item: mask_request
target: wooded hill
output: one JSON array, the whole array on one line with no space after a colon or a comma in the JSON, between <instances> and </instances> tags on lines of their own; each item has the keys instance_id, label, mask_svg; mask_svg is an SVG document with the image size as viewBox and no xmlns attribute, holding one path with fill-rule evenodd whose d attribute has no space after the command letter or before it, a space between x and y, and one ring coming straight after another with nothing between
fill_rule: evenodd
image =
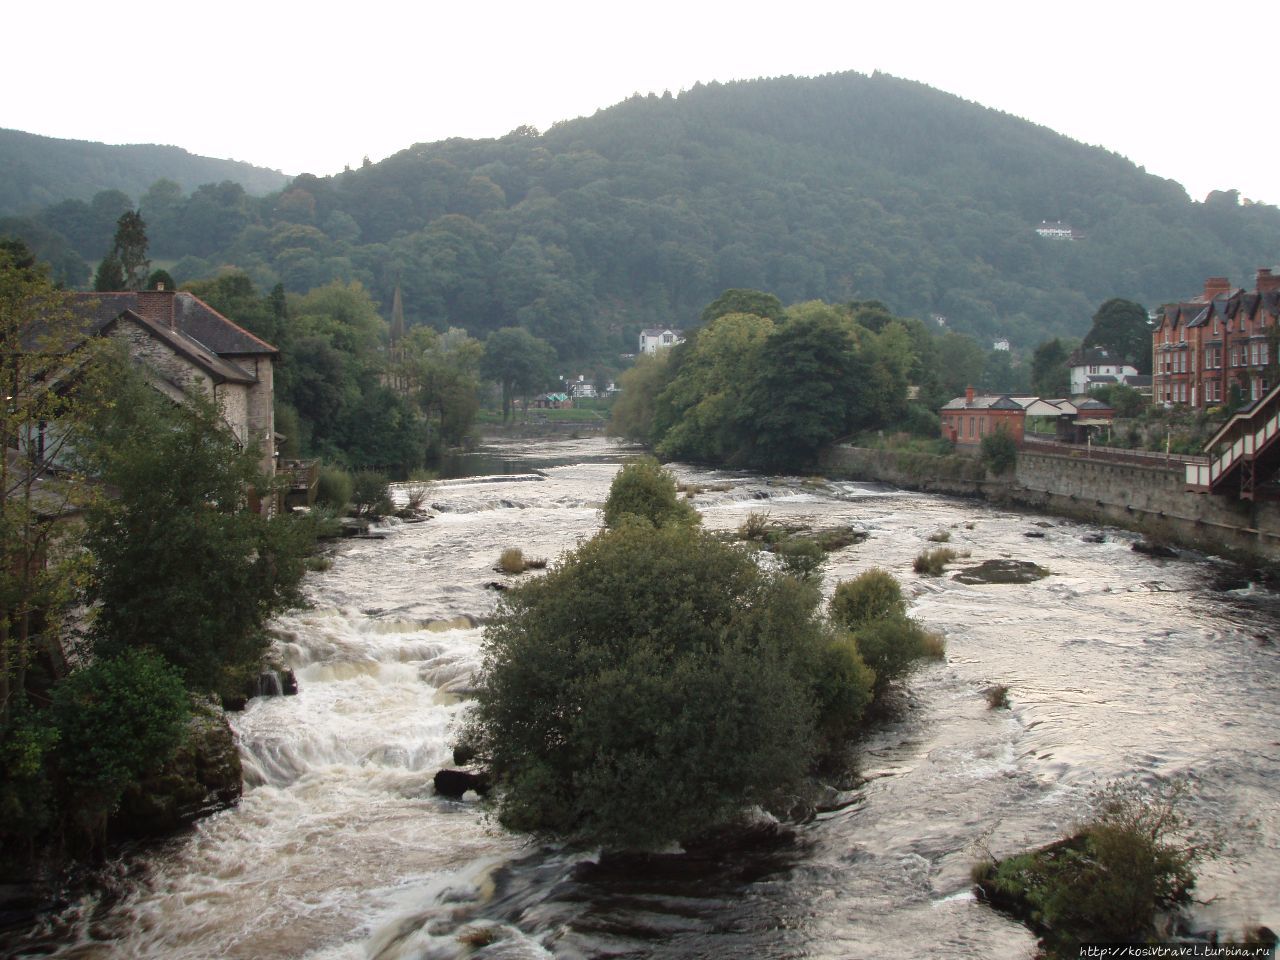
<instances>
[{"instance_id":1,"label":"wooded hill","mask_svg":"<svg viewBox=\"0 0 1280 960\"><path fill-rule=\"evenodd\" d=\"M277 281L300 292L332 280L360 279L385 306L400 281L408 322L463 327L478 336L517 323L554 343L565 360L633 350L642 325L693 326L703 306L728 287L771 291L785 302L880 299L899 315L946 317L950 328L986 339L1002 334L1024 351L1051 335L1083 335L1100 302L1119 296L1151 306L1195 292L1208 275L1225 275L1242 284L1258 266L1274 264L1280 250L1280 208L1239 203L1235 191L1214 192L1204 203L1192 202L1178 184L1148 174L1118 155L914 82L883 75L846 74L699 85L677 96L640 96L541 133L525 127L501 138L418 144L382 162L326 178L301 175L283 192L258 200L233 189L187 196L153 189L140 198L155 260L168 260L179 283L236 264L266 290ZM1043 220L1068 222L1079 234L1073 241L1041 238L1034 229ZM1170 130L1170 149L1233 149L1227 141L1187 146ZM87 261L103 253L79 246Z\"/></svg>"}]
</instances>

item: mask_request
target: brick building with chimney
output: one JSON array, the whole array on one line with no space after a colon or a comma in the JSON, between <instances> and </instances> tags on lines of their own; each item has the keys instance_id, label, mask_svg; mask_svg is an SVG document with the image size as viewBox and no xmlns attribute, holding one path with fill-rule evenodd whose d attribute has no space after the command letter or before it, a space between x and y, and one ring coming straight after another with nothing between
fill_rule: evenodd
<instances>
[{"instance_id":1,"label":"brick building with chimney","mask_svg":"<svg viewBox=\"0 0 1280 960\"><path fill-rule=\"evenodd\" d=\"M260 468L269 475L275 474L274 391L274 366L280 351L229 320L191 293L159 290L76 294L75 303L91 317L90 331L121 341L153 387L179 404L190 394L203 393L218 405L227 427L245 447L256 443L261 455Z\"/></svg>"},{"instance_id":2,"label":"brick building with chimney","mask_svg":"<svg viewBox=\"0 0 1280 960\"><path fill-rule=\"evenodd\" d=\"M1160 403L1181 404L1201 408L1220 405L1230 401L1234 387L1245 404L1260 398L1276 384L1276 350L1280 316L1280 278L1271 269L1261 268L1257 272L1254 292L1232 288L1227 277L1207 278L1202 294L1188 301L1164 305L1153 333L1153 400Z\"/></svg>"}]
</instances>

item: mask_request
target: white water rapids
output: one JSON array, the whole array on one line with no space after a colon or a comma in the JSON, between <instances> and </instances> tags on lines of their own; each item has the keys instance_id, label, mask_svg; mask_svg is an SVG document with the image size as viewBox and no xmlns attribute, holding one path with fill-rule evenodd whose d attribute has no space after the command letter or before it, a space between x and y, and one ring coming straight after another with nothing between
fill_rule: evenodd
<instances>
[{"instance_id":1,"label":"white water rapids","mask_svg":"<svg viewBox=\"0 0 1280 960\"><path fill-rule=\"evenodd\" d=\"M280 617L275 628L282 654L298 673L299 695L255 700L234 720L248 778L242 803L142 857L106 898L86 900L16 947L12 955L87 958L397 960L455 957L1030 957L1034 941L1024 929L970 898L967 872L984 844L998 856L1054 839L1083 812L1089 790L1120 776L1192 778L1197 820L1232 825L1233 850L1202 868L1196 923L1232 934L1248 923L1280 927L1280 709L1278 698L1280 604L1258 588L1213 589L1230 568L1209 559L1160 561L1131 552L1132 535L1108 529L1104 543L1085 542L1098 528L862 484L815 484L676 467L680 479L732 485L694 498L709 528L735 529L751 510L768 510L773 519L862 526L870 537L829 557L826 588L874 564L893 571L913 596L912 614L947 635L947 659L913 675L902 716L875 728L862 748L862 784L845 807L802 827L796 845L758 858L621 875L583 855L529 845L488 821L480 804L435 797L431 776L452 763L450 734L479 656L480 626L495 602L493 566L506 546L553 559L596 531L601 501L624 450L595 440L496 442L488 451L516 461L516 476L442 481L431 493L435 519L385 527L386 539L344 542L327 572L309 576L311 608ZM1000 556L1036 561L1053 575L1029 585L971 585L913 574L910 563L940 529L975 562ZM1008 684L1012 710L989 711L981 691L992 683Z\"/></svg>"}]
</instances>

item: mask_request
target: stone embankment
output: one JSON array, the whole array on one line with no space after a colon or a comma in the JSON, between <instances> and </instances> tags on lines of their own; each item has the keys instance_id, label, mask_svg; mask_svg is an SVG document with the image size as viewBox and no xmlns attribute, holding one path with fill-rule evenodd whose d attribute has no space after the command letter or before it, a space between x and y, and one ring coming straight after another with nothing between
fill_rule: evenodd
<instances>
[{"instance_id":1,"label":"stone embankment","mask_svg":"<svg viewBox=\"0 0 1280 960\"><path fill-rule=\"evenodd\" d=\"M1056 453L1020 451L1014 472L990 477L979 460L965 456L937 456L836 445L824 451L819 466L828 477L881 482L913 490L970 497L1137 531L1149 538L1253 563L1280 564L1280 503L1242 501L1231 497L1186 492L1182 464L1129 464Z\"/></svg>"}]
</instances>

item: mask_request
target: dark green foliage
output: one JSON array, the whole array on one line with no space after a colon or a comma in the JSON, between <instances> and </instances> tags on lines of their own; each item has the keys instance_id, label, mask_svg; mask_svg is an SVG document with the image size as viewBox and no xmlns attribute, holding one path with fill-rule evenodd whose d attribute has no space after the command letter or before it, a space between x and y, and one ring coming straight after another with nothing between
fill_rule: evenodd
<instances>
[{"instance_id":1,"label":"dark green foliage","mask_svg":"<svg viewBox=\"0 0 1280 960\"><path fill-rule=\"evenodd\" d=\"M1151 374L1153 340L1146 309L1138 303L1120 298L1111 298L1101 305L1093 316L1093 326L1082 342L1082 347L1096 347L1105 349L1116 362L1135 366L1140 374Z\"/></svg>"},{"instance_id":2,"label":"dark green foliage","mask_svg":"<svg viewBox=\"0 0 1280 960\"><path fill-rule=\"evenodd\" d=\"M798 791L816 749L815 684L835 682L818 666L829 638L816 613L817 591L791 578L765 575L748 555L687 524L627 523L601 534L542 577L506 592L485 634L485 654L478 704L465 740L480 746L500 787L498 816L509 828L615 847L646 848L693 837L754 803L777 809ZM821 699L834 729L837 711L859 707L864 698L825 688ZM850 658L842 675L854 683L867 678Z\"/></svg>"},{"instance_id":3,"label":"dark green foliage","mask_svg":"<svg viewBox=\"0 0 1280 960\"><path fill-rule=\"evenodd\" d=\"M99 264L94 276L93 287L95 292L106 292L117 291L125 289L125 277L123 268L118 258L113 254L109 253Z\"/></svg>"},{"instance_id":4,"label":"dark green foliage","mask_svg":"<svg viewBox=\"0 0 1280 960\"><path fill-rule=\"evenodd\" d=\"M146 279L145 285L145 289L150 290L164 289L165 290L175 290L177 288L171 275L165 269L157 269L150 272Z\"/></svg>"},{"instance_id":5,"label":"dark green foliage","mask_svg":"<svg viewBox=\"0 0 1280 960\"><path fill-rule=\"evenodd\" d=\"M374 515L388 512L390 508L390 497L387 477L375 471L364 470L356 473L353 480L351 502L358 516Z\"/></svg>"},{"instance_id":6,"label":"dark green foliage","mask_svg":"<svg viewBox=\"0 0 1280 960\"><path fill-rule=\"evenodd\" d=\"M1078 943L1106 941L1119 942L1141 941L1155 934L1156 911L1175 910L1188 902L1195 883L1194 864L1219 853L1221 837L1195 833L1184 811L1187 784L1180 780L1151 791L1132 783L1113 784L1094 796L1094 816L1070 837L1034 852L983 865L974 872L981 888L994 903L1011 910L1043 936L1051 956L1075 956Z\"/></svg>"},{"instance_id":7,"label":"dark green foliage","mask_svg":"<svg viewBox=\"0 0 1280 960\"><path fill-rule=\"evenodd\" d=\"M53 753L58 741L58 733L44 712L33 709L25 699L11 705L7 721L0 721L0 868L23 861L30 856L38 840L52 824L56 815L56 799L53 780Z\"/></svg>"},{"instance_id":8,"label":"dark green foliage","mask_svg":"<svg viewBox=\"0 0 1280 960\"><path fill-rule=\"evenodd\" d=\"M266 517L247 509L246 493L256 484L265 496L269 492L257 474L257 452L240 448L235 438L224 430L218 410L200 399L183 408L174 408L145 385L124 378L115 408L104 411L99 429L81 451L90 467L116 494L95 504L88 514L84 541L95 562L89 597L99 603L92 631L98 656L117 656L136 648L154 649L177 667L192 690L227 692L228 672L256 663L268 645L264 623L277 611L300 600L298 589L308 545L306 528L285 516Z\"/></svg>"},{"instance_id":9,"label":"dark green foliage","mask_svg":"<svg viewBox=\"0 0 1280 960\"><path fill-rule=\"evenodd\" d=\"M1031 386L1033 394L1048 398L1060 398L1070 396L1070 376L1067 364L1070 352L1067 346L1058 337L1039 345L1034 352L1031 371Z\"/></svg>"},{"instance_id":10,"label":"dark green foliage","mask_svg":"<svg viewBox=\"0 0 1280 960\"><path fill-rule=\"evenodd\" d=\"M905 414L901 426L904 431L914 436L930 438L938 438L941 433L941 418L937 412L926 407L920 403L912 402L907 405Z\"/></svg>"},{"instance_id":11,"label":"dark green foliage","mask_svg":"<svg viewBox=\"0 0 1280 960\"><path fill-rule=\"evenodd\" d=\"M687 502L679 498L674 476L651 457L643 457L624 465L613 480L603 509L605 527L613 528L623 525L628 518L637 519L656 527L674 524L681 525L696 525L701 522L697 511Z\"/></svg>"},{"instance_id":12,"label":"dark green foliage","mask_svg":"<svg viewBox=\"0 0 1280 960\"><path fill-rule=\"evenodd\" d=\"M700 319L700 324L705 327L719 317L734 313L748 314L779 322L783 317L783 304L775 295L754 290L731 289L724 292L703 310Z\"/></svg>"},{"instance_id":13,"label":"dark green foliage","mask_svg":"<svg viewBox=\"0 0 1280 960\"><path fill-rule=\"evenodd\" d=\"M802 580L815 580L820 578L822 567L825 561L825 552L822 545L817 540L806 537L792 537L778 543L773 551L778 558L784 571L790 575Z\"/></svg>"},{"instance_id":14,"label":"dark green foliage","mask_svg":"<svg viewBox=\"0 0 1280 960\"><path fill-rule=\"evenodd\" d=\"M876 619L904 617L906 613L906 602L902 595L901 587L896 578L882 568L872 567L850 580L841 582L836 588L829 604L829 613L833 622L849 630L856 630Z\"/></svg>"},{"instance_id":15,"label":"dark green foliage","mask_svg":"<svg viewBox=\"0 0 1280 960\"><path fill-rule=\"evenodd\" d=\"M317 485L316 504L340 512L344 511L351 502L354 489L354 478L348 470L327 464L320 467Z\"/></svg>"},{"instance_id":16,"label":"dark green foliage","mask_svg":"<svg viewBox=\"0 0 1280 960\"><path fill-rule=\"evenodd\" d=\"M875 672L875 694L880 695L890 683L902 678L926 658L940 655L939 649L928 633L915 621L903 615L890 615L864 623L852 632L858 651L866 665Z\"/></svg>"},{"instance_id":17,"label":"dark green foliage","mask_svg":"<svg viewBox=\"0 0 1280 960\"><path fill-rule=\"evenodd\" d=\"M1136 389L1124 384L1110 384L1091 390L1090 394L1096 399L1109 405L1114 409L1116 418L1131 419L1139 416L1149 407L1149 401Z\"/></svg>"},{"instance_id":18,"label":"dark green foliage","mask_svg":"<svg viewBox=\"0 0 1280 960\"><path fill-rule=\"evenodd\" d=\"M168 760L180 742L189 712L189 698L179 673L155 652L137 649L121 651L117 656L100 658L74 671L55 687L50 713L57 736L55 754L59 777L80 804L104 814L111 810L125 786Z\"/></svg>"},{"instance_id":19,"label":"dark green foliage","mask_svg":"<svg viewBox=\"0 0 1280 960\"><path fill-rule=\"evenodd\" d=\"M0 182L0 213L6 193L61 234L85 257L99 258L124 205L111 210L106 230L84 248L77 236L100 228L87 203L94 189L116 185L139 197L157 258L198 257L210 267L230 264L297 293L333 280L361 280L384 305L402 284L407 326L464 323L476 338L515 324L552 343L565 360L633 350L639 327L691 322L725 290L770 290L784 303L880 299L902 315L945 314L952 330L1010 337L1019 350L1055 335L1080 335L1095 305L1116 295L1147 303L1173 299L1211 273L1240 277L1271 259L1280 243L1280 213L1267 204L1192 203L1177 184L1149 175L1121 157L916 83L882 75L845 74L697 86L670 99L638 97L539 134L418 144L384 161L327 178L299 176L274 196L257 201L218 170L194 180L170 168L158 168L180 185L124 179L69 189L46 183L42 167L25 161ZM1033 231L1039 220L1062 218L1085 233L1074 243L1040 239ZM865 326L875 331L880 320L868 308Z\"/></svg>"},{"instance_id":20,"label":"dark green foliage","mask_svg":"<svg viewBox=\"0 0 1280 960\"><path fill-rule=\"evenodd\" d=\"M145 223L137 210L128 210L119 217L110 256L119 262L124 278L124 285L122 289L137 290L144 287L150 262L146 257L148 242L145 230Z\"/></svg>"},{"instance_id":21,"label":"dark green foliage","mask_svg":"<svg viewBox=\"0 0 1280 960\"><path fill-rule=\"evenodd\" d=\"M506 327L491 333L485 342L480 368L482 374L500 385L502 392L502 406L504 419L510 419L514 399L518 396L526 397L546 385L552 376L551 367L557 357L551 345L521 328Z\"/></svg>"},{"instance_id":22,"label":"dark green foliage","mask_svg":"<svg viewBox=\"0 0 1280 960\"><path fill-rule=\"evenodd\" d=\"M1001 428L983 437L980 445L982 461L991 474L999 475L1007 473L1013 469L1016 464L1018 451L1016 443L1007 430Z\"/></svg>"},{"instance_id":23,"label":"dark green foliage","mask_svg":"<svg viewBox=\"0 0 1280 960\"><path fill-rule=\"evenodd\" d=\"M196 156L178 147L155 145L115 145L60 139L6 129L0 131L0 166L6 173L0 180L0 213L27 213L40 206L66 198L88 202L95 193L112 187L138 197L161 175L171 177L179 191L193 189L200 184L232 178L241 182L255 195L278 189L288 180L284 174L242 162ZM109 234L96 248L100 252L109 238Z\"/></svg>"}]
</instances>

